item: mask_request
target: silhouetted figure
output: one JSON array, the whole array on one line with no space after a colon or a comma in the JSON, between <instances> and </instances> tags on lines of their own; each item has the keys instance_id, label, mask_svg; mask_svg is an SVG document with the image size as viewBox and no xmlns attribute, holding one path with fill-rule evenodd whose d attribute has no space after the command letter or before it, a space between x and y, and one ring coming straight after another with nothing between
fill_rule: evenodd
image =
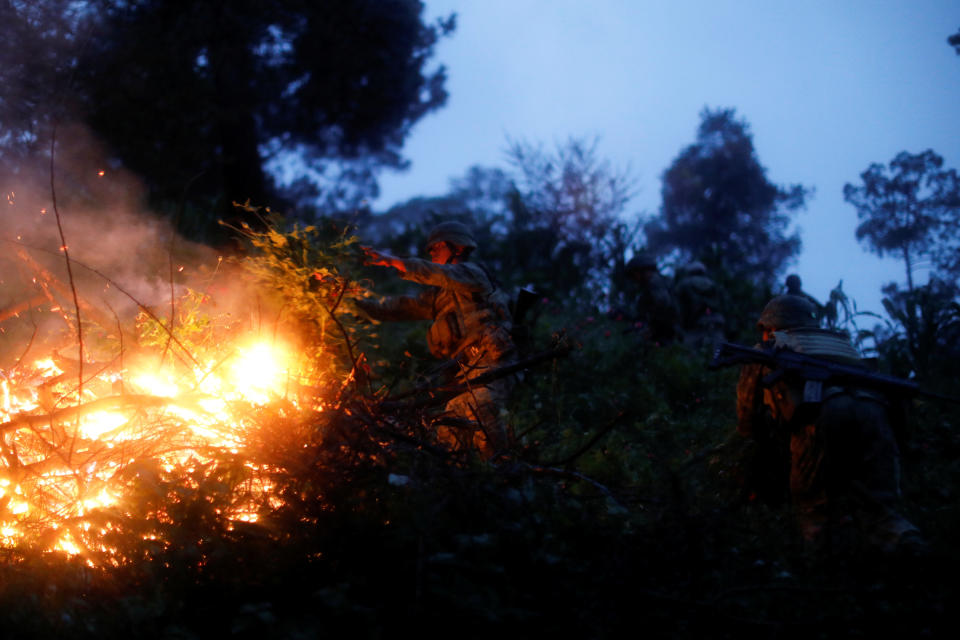
<instances>
[{"instance_id":1,"label":"silhouetted figure","mask_svg":"<svg viewBox=\"0 0 960 640\"><path fill-rule=\"evenodd\" d=\"M787 294L797 296L804 298L814 306L817 316L818 325L824 316L825 308L815 297L802 290L802 281L799 275L795 274L791 274L787 276L785 283Z\"/></svg>"},{"instance_id":2,"label":"silhouetted figure","mask_svg":"<svg viewBox=\"0 0 960 640\"><path fill-rule=\"evenodd\" d=\"M764 437L755 431L771 423L764 419L764 410L770 410L775 428L786 429L790 439L790 492L803 538L817 547L835 540L855 523L868 547L889 553L919 540L918 530L895 509L899 498L899 452L890 420L898 413L895 399L854 383L803 379L801 373L774 371L762 364L743 365L737 390L738 433L748 437ZM847 334L818 328L814 306L802 296L783 295L773 298L764 309L757 324L762 333L762 346L789 350L858 367L863 365Z\"/></svg>"},{"instance_id":3,"label":"silhouetted figure","mask_svg":"<svg viewBox=\"0 0 960 640\"><path fill-rule=\"evenodd\" d=\"M429 235L426 248L431 260L412 258L403 259L364 246L365 264L391 267L400 272L401 278L429 286L417 296L388 296L376 301L357 299L357 305L372 317L381 320L432 320L427 336L427 343L432 355L456 364L457 382L466 383L489 370L511 363L515 355L515 347L511 337L511 317L502 293L488 271L477 263L467 261L477 245L473 236L465 225L455 222L445 222L436 226ZM441 440L466 448L475 448L489 456L508 444L508 429L499 413L513 388L513 378L506 377L481 385L475 385L446 404L446 414L459 424L451 430L443 427L437 430Z\"/></svg>"},{"instance_id":4,"label":"silhouetted figure","mask_svg":"<svg viewBox=\"0 0 960 640\"><path fill-rule=\"evenodd\" d=\"M672 341L677 337L680 318L678 306L666 280L659 272L656 262L649 254L639 253L631 258L625 266L626 274L638 284L636 314L636 319L642 332L650 339L659 343Z\"/></svg>"},{"instance_id":5,"label":"silhouetted figure","mask_svg":"<svg viewBox=\"0 0 960 640\"><path fill-rule=\"evenodd\" d=\"M685 343L694 347L711 347L722 341L725 320L721 311L722 297L720 289L713 279L708 276L704 264L696 261L681 267L678 271L674 292L678 304Z\"/></svg>"}]
</instances>

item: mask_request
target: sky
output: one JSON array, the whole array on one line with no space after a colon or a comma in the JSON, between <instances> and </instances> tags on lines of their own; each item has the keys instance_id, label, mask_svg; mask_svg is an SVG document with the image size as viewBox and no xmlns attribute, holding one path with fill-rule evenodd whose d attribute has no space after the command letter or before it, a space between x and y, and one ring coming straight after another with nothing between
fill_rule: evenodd
<instances>
[{"instance_id":1,"label":"sky","mask_svg":"<svg viewBox=\"0 0 960 640\"><path fill-rule=\"evenodd\" d=\"M732 108L749 124L758 158L774 184L800 184L816 190L796 220L805 247L791 270L802 276L805 290L824 301L839 281L860 310L882 311L880 286L889 281L906 282L901 261L876 257L855 239L856 210L842 198L843 184L855 183L872 162L886 165L901 151L917 153L930 148L944 158L944 167L960 169L960 58L946 40L960 29L960 0L740 0L425 0L426 19L457 13L457 31L437 45L434 59L447 67L448 103L416 124L404 148L411 169L381 176L381 196L371 204L378 211L413 197L440 195L472 165L508 168L505 150L510 138L551 147L572 137L598 139L598 155L634 176L638 192L627 208L628 216L657 214L660 204L661 175L684 148L694 142L703 108Z\"/></svg>"}]
</instances>

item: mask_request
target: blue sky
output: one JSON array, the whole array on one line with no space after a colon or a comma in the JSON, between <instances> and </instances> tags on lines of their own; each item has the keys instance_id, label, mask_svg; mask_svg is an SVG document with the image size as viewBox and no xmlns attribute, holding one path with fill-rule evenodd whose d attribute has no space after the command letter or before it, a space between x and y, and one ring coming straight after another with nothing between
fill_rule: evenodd
<instances>
[{"instance_id":1,"label":"blue sky","mask_svg":"<svg viewBox=\"0 0 960 640\"><path fill-rule=\"evenodd\" d=\"M639 190L628 212L656 213L660 203L660 176L682 149L694 141L702 108L732 107L750 124L759 158L773 183L811 186L817 191L797 218L805 248L795 267L808 291L823 300L840 279L860 308L879 311L882 283L905 280L900 262L871 255L855 240L856 212L841 196L844 183L855 182L871 162L888 163L899 151L920 152L930 147L944 158L946 166L960 169L960 58L945 40L960 29L960 0L711 1L687 0L425 0L427 18L458 13L457 31L437 46L436 59L448 67L448 105L418 123L405 147L411 170L381 177L382 196L372 204L377 211L414 196L444 194L450 178L461 176L472 165L507 167L504 151L509 137L550 146L571 137L599 137L598 154L633 173Z\"/></svg>"}]
</instances>

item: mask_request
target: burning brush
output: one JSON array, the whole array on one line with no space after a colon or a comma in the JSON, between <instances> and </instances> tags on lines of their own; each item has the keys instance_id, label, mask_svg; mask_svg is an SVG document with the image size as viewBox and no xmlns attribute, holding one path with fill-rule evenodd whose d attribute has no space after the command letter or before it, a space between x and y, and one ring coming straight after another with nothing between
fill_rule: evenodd
<instances>
[{"instance_id":1,"label":"burning brush","mask_svg":"<svg viewBox=\"0 0 960 640\"><path fill-rule=\"evenodd\" d=\"M240 320L230 312L216 313L211 295L188 290L179 300L167 321L142 306L132 329L81 298L79 316L87 318L84 333L77 332L74 318L63 310L68 287L21 249L21 264L29 268L34 286L27 297L0 309L0 329L9 340L31 333L14 361L0 370L0 546L26 545L71 553L108 552L105 544L91 550L90 541L99 538L93 514L119 505L138 471L149 466L166 470L199 468L221 456L242 452L249 426L263 406L289 407L292 412L320 410L320 377L315 365L317 349L305 349L300 338L284 337L290 326L277 316L264 323L265 309ZM255 521L261 505L270 502L270 468L247 462L244 495L221 516L228 521ZM37 339L39 328L57 317L63 324L54 339ZM78 335L89 342L85 349L76 343ZM91 361L91 353L105 357Z\"/></svg>"}]
</instances>

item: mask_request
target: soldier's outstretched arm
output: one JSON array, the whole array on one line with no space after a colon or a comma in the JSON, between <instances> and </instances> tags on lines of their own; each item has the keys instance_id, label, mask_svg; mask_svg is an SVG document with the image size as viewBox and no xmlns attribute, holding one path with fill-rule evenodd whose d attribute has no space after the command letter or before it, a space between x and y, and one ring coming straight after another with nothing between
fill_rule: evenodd
<instances>
[{"instance_id":1,"label":"soldier's outstretched arm","mask_svg":"<svg viewBox=\"0 0 960 640\"><path fill-rule=\"evenodd\" d=\"M406 269L402 277L407 280L422 284L435 286L467 293L489 291L495 287L484 271L478 264L468 262L452 264L439 264L417 258L410 258L403 261Z\"/></svg>"},{"instance_id":2,"label":"soldier's outstretched arm","mask_svg":"<svg viewBox=\"0 0 960 640\"><path fill-rule=\"evenodd\" d=\"M433 310L432 291L425 291L417 296L386 296L379 299L363 298L355 300L355 304L367 315L375 320L388 321L399 321L432 319Z\"/></svg>"},{"instance_id":3,"label":"soldier's outstretched arm","mask_svg":"<svg viewBox=\"0 0 960 640\"><path fill-rule=\"evenodd\" d=\"M363 264L370 266L383 266L395 268L402 273L406 273L406 267L403 260L387 252L374 249L370 247L362 246L360 248L363 253Z\"/></svg>"}]
</instances>

